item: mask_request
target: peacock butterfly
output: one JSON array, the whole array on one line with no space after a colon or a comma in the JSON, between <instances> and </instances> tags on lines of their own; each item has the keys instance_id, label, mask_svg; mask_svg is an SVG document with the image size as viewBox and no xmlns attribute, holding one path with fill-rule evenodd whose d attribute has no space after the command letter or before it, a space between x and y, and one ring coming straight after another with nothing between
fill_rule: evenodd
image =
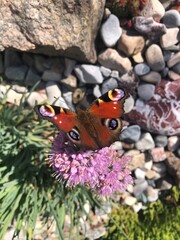
<instances>
[{"instance_id":1,"label":"peacock butterfly","mask_svg":"<svg viewBox=\"0 0 180 240\"><path fill-rule=\"evenodd\" d=\"M51 105L36 105L35 110L38 114L40 118L44 118L50 121L57 126L59 130L66 132L68 137L75 145L84 150L89 149L95 150L103 147L108 146L118 139L120 133L122 128L122 124L120 118L124 111L124 102L127 97L126 91L122 88L117 88L107 92L97 99L94 102L87 110L77 109L76 113L68 109Z\"/></svg>"}]
</instances>

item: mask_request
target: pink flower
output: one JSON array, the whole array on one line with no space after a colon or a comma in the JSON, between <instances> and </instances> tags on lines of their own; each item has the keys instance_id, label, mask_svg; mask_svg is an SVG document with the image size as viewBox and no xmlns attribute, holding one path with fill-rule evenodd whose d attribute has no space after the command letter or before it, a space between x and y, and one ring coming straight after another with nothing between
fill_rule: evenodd
<instances>
[{"instance_id":1,"label":"pink flower","mask_svg":"<svg viewBox=\"0 0 180 240\"><path fill-rule=\"evenodd\" d=\"M68 186L75 186L79 184L84 185L91 189L96 191L100 195L106 196L118 191L124 191L131 182L132 184L132 177L130 176L130 172L127 167L127 163L132 159L127 156L122 156L123 151L119 150L115 150L111 147L105 147L96 151L88 150L87 151L77 150L74 146L68 139L65 133L61 132L56 138L54 142L52 152L49 156L50 165L53 167L57 179L65 181Z\"/></svg>"}]
</instances>

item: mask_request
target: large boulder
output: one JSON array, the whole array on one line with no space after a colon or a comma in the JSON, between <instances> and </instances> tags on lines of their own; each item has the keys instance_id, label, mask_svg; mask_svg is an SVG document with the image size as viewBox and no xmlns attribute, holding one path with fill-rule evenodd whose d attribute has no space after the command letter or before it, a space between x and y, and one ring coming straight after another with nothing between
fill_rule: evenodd
<instances>
[{"instance_id":1,"label":"large boulder","mask_svg":"<svg viewBox=\"0 0 180 240\"><path fill-rule=\"evenodd\" d=\"M40 53L50 55L62 55L77 59L81 61L94 62L96 61L96 53L94 43L102 18L105 4L105 0L95 1L97 0L81 0L77 1L73 0L58 0L54 1L32 0L27 1L19 0L3 0L0 4L0 52L7 48L14 48L23 51L32 51L36 53Z\"/></svg>"}]
</instances>

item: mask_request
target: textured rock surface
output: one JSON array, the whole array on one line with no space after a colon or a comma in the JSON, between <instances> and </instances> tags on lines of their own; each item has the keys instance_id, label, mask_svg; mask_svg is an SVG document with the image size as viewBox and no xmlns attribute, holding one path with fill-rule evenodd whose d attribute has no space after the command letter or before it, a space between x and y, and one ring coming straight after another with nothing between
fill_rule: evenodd
<instances>
[{"instance_id":1,"label":"textured rock surface","mask_svg":"<svg viewBox=\"0 0 180 240\"><path fill-rule=\"evenodd\" d=\"M51 55L64 55L81 60L95 62L96 56L94 45L94 41L103 15L105 0L97 1L90 1L86 0L84 1L80 0L78 3L74 0L70 1L61 0L53 1L42 1L34 0L26 1L18 0L16 1L11 0L7 1L0 2L0 49L1 51L9 47L24 51L32 50L37 53L41 53Z\"/></svg>"},{"instance_id":2,"label":"textured rock surface","mask_svg":"<svg viewBox=\"0 0 180 240\"><path fill-rule=\"evenodd\" d=\"M155 90L155 94L153 98L146 102L137 100L134 108L130 113L126 114L126 119L135 124L137 124L143 128L151 132L160 134L165 135L180 135L180 117L179 113L180 109L180 79L173 82L169 82L164 80L158 85L156 86Z\"/></svg>"}]
</instances>

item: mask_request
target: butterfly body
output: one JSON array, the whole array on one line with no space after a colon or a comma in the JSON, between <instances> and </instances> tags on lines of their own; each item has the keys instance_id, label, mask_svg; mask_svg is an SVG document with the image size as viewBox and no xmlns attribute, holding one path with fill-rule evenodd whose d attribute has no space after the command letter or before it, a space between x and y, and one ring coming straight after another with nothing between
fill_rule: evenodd
<instances>
[{"instance_id":1,"label":"butterfly body","mask_svg":"<svg viewBox=\"0 0 180 240\"><path fill-rule=\"evenodd\" d=\"M91 149L95 150L109 145L118 139L122 126L120 118L123 113L123 108L124 102L126 98L126 93L123 89L120 88L109 91L96 100L87 110L77 109L76 113L70 110L55 106L49 105L38 105L35 109L38 114L41 118L47 119L57 126L61 130L68 133L67 134L70 140L81 149Z\"/></svg>"}]
</instances>

